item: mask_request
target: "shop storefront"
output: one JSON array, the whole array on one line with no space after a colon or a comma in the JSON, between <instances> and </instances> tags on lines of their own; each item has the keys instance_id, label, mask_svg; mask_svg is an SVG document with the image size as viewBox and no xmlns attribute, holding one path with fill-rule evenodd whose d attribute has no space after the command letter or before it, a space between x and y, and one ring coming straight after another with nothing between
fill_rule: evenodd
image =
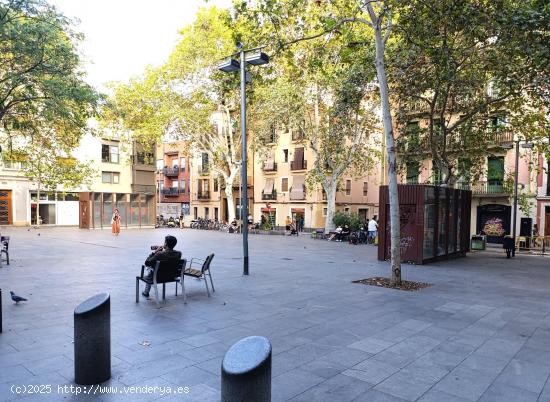
<instances>
[{"instance_id":1,"label":"shop storefront","mask_svg":"<svg viewBox=\"0 0 550 402\"><path fill-rule=\"evenodd\" d=\"M155 223L155 216L156 212L155 203L155 196L151 194L133 194L111 193L93 193L84 192L80 194L80 219L79 226L82 228L100 228L111 227L111 221L114 209L118 208L121 218L121 227L153 227Z\"/></svg>"},{"instance_id":2,"label":"shop storefront","mask_svg":"<svg viewBox=\"0 0 550 402\"><path fill-rule=\"evenodd\" d=\"M37 192L30 192L30 220L31 224L36 224L37 220L37 212L38 210L39 224L44 225L77 226L79 223L79 194L74 192L40 193L40 202L37 202Z\"/></svg>"}]
</instances>

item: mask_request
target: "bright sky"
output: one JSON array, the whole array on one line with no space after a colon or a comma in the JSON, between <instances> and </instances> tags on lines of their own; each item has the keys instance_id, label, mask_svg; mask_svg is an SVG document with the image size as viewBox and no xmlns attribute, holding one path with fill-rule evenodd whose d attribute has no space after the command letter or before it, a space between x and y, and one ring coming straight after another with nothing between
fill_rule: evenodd
<instances>
[{"instance_id":1,"label":"bright sky","mask_svg":"<svg viewBox=\"0 0 550 402\"><path fill-rule=\"evenodd\" d=\"M164 62L177 42L179 29L192 22L199 7L206 4L227 7L231 4L231 0L164 0L49 0L66 16L80 20L77 30L85 34L85 39L80 48L85 58L85 65L88 75L87 81L99 89L103 89L106 82L113 81L125 81L133 75L140 74L148 64L158 66Z\"/></svg>"}]
</instances>

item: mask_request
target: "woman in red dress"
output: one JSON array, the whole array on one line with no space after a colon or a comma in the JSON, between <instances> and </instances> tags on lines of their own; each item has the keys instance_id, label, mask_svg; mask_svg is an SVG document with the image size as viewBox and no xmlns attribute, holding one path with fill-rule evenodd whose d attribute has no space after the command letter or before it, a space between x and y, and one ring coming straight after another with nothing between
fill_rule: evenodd
<instances>
[{"instance_id":1,"label":"woman in red dress","mask_svg":"<svg viewBox=\"0 0 550 402\"><path fill-rule=\"evenodd\" d=\"M116 236L118 236L120 232L120 214L118 209L115 209L115 210L113 214L111 222L112 226L112 233Z\"/></svg>"}]
</instances>

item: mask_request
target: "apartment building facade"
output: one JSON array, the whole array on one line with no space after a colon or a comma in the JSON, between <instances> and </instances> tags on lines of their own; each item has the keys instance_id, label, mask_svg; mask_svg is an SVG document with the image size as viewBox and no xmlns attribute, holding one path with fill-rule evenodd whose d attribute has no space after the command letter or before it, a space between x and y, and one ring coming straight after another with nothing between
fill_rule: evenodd
<instances>
[{"instance_id":1,"label":"apartment building facade","mask_svg":"<svg viewBox=\"0 0 550 402\"><path fill-rule=\"evenodd\" d=\"M472 190L470 233L485 233L488 243L501 243L503 234L511 234L513 230L513 201L511 190L515 170L516 150L513 132L501 130L488 145L481 167L481 175L475 178L465 169L461 171L461 161L468 153L468 149L464 148L451 149L450 152L456 157L458 168L458 182L453 185L457 188ZM531 148L520 146L519 150L518 173L518 186L520 194L524 194L528 207L518 208L516 216L516 229L518 235L530 236L534 221L532 212L535 206L536 182L536 175L531 167L535 161L536 156ZM403 169L400 179L402 183L414 184L419 183L442 185L443 176L433 161L429 159L430 147L427 138L419 138L415 140L417 145L416 152L427 157L419 161L407 162L402 161ZM421 120L408 123L420 127L427 122ZM401 147L400 152L407 151ZM403 157L403 153L399 153L399 157Z\"/></svg>"},{"instance_id":2,"label":"apartment building facade","mask_svg":"<svg viewBox=\"0 0 550 402\"><path fill-rule=\"evenodd\" d=\"M327 204L326 195L320 185L316 185L314 189L310 189L306 182L308 172L313 168L315 159L314 152L305 145L303 140L298 134L289 131L274 133L271 143L267 145L267 152L255 155L254 182L257 184L254 189L254 195L253 214L255 221L259 221L263 215L266 220L270 221L273 227L284 227L287 219L302 220L304 228L324 228L327 211ZM360 179L347 176L342 177L342 185L336 196L336 210L348 213L355 213L365 220L378 215L378 188L380 184L380 173L376 171Z\"/></svg>"},{"instance_id":3,"label":"apartment building facade","mask_svg":"<svg viewBox=\"0 0 550 402\"><path fill-rule=\"evenodd\" d=\"M165 142L158 145L156 153L157 157L156 163L157 207L157 215L162 215L166 218L172 217L189 216L190 212L190 164L187 155L187 144L183 141L175 141L173 142Z\"/></svg>"},{"instance_id":4,"label":"apartment building facade","mask_svg":"<svg viewBox=\"0 0 550 402\"><path fill-rule=\"evenodd\" d=\"M90 161L97 169L98 175L90 186L88 191L80 191L79 196L79 219L77 223L80 228L93 229L110 228L112 215L115 208L119 210L121 217L121 224L122 228L135 227L153 227L155 223L156 208L155 159L154 151L148 151L138 144L134 143L130 144L122 143L120 137L116 133L99 138L90 136L84 138L78 152L79 157L83 160Z\"/></svg>"}]
</instances>

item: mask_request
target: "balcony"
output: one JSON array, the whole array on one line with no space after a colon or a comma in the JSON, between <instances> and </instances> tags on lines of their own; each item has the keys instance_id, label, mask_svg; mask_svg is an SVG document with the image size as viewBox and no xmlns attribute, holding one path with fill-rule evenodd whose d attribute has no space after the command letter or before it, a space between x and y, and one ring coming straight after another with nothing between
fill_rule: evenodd
<instances>
[{"instance_id":1,"label":"balcony","mask_svg":"<svg viewBox=\"0 0 550 402\"><path fill-rule=\"evenodd\" d=\"M278 166L277 168L277 163L270 164L264 163L263 168L262 170L267 173L270 173L277 172Z\"/></svg>"},{"instance_id":2,"label":"balcony","mask_svg":"<svg viewBox=\"0 0 550 402\"><path fill-rule=\"evenodd\" d=\"M201 175L208 175L210 172L210 166L208 164L204 164L200 166L199 165L198 172Z\"/></svg>"},{"instance_id":3,"label":"balcony","mask_svg":"<svg viewBox=\"0 0 550 402\"><path fill-rule=\"evenodd\" d=\"M463 183L457 183L455 188L467 190L471 190L473 195L484 196L509 196L502 182L496 181L482 181L473 184Z\"/></svg>"},{"instance_id":4,"label":"balcony","mask_svg":"<svg viewBox=\"0 0 550 402\"><path fill-rule=\"evenodd\" d=\"M203 191L199 191L197 194L197 199L202 200L209 200L210 198L210 192L205 190Z\"/></svg>"},{"instance_id":5,"label":"balcony","mask_svg":"<svg viewBox=\"0 0 550 402\"><path fill-rule=\"evenodd\" d=\"M180 171L178 166L173 166L175 167L167 167L163 168L162 173L166 176L178 176Z\"/></svg>"},{"instance_id":6,"label":"balcony","mask_svg":"<svg viewBox=\"0 0 550 402\"><path fill-rule=\"evenodd\" d=\"M297 201L301 200L305 200L306 196L306 191L305 186L301 185L303 186L291 187L290 192L290 200L294 200Z\"/></svg>"},{"instance_id":7,"label":"balcony","mask_svg":"<svg viewBox=\"0 0 550 402\"><path fill-rule=\"evenodd\" d=\"M166 196L177 196L182 193L184 193L184 190L181 190L180 192L179 188L175 187L170 187L172 188L165 188L161 189L161 194L165 195Z\"/></svg>"},{"instance_id":8,"label":"balcony","mask_svg":"<svg viewBox=\"0 0 550 402\"><path fill-rule=\"evenodd\" d=\"M266 193L262 192L262 200L267 200L276 201L277 199L277 194L276 190L274 190L270 193Z\"/></svg>"},{"instance_id":9,"label":"balcony","mask_svg":"<svg viewBox=\"0 0 550 402\"><path fill-rule=\"evenodd\" d=\"M291 169L292 171L301 170L306 170L307 168L307 161L305 160L301 160L303 161L297 160L299 161L292 161L291 164Z\"/></svg>"}]
</instances>

